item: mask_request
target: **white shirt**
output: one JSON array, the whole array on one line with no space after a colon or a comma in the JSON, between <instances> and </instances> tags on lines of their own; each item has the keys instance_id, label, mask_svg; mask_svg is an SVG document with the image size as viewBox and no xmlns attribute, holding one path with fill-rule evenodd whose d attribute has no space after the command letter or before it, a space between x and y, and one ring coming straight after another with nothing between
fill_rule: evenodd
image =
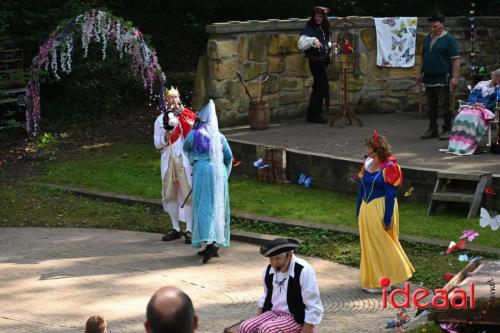
<instances>
[{"instance_id":1,"label":"white shirt","mask_svg":"<svg viewBox=\"0 0 500 333\"><path fill-rule=\"evenodd\" d=\"M316 276L313 268L304 260L293 255L291 261L288 271L284 273L277 272L271 267L269 274L274 274L273 279L273 286L271 302L273 305L271 310L275 312L286 312L290 313L287 303L287 290L290 277L294 277L295 262L303 266L300 278L301 293L305 308L305 323L316 325L320 323L324 312L317 283ZM258 308L263 308L267 292L267 287L264 281L264 292L257 302ZM265 282L266 267L262 275Z\"/></svg>"},{"instance_id":2,"label":"white shirt","mask_svg":"<svg viewBox=\"0 0 500 333\"><path fill-rule=\"evenodd\" d=\"M162 149L162 152L164 151L163 148L167 147L167 144L165 140L165 135L166 131L163 125L163 118L164 114L162 112L157 118L154 125L154 144L157 149ZM172 145L172 149L173 153L177 156L181 155L184 141L184 137L180 136Z\"/></svg>"},{"instance_id":3,"label":"white shirt","mask_svg":"<svg viewBox=\"0 0 500 333\"><path fill-rule=\"evenodd\" d=\"M189 162L189 160L183 150L183 146L185 139L182 135L172 144L172 148L170 149L165 141L165 133L166 131L163 126L163 112L157 118L154 124L154 145L157 149L161 150L161 162L160 166L162 183L168 169L170 157L170 150L174 155L182 157L183 164L185 171L186 176L191 187L192 181L192 167Z\"/></svg>"},{"instance_id":4,"label":"white shirt","mask_svg":"<svg viewBox=\"0 0 500 333\"><path fill-rule=\"evenodd\" d=\"M314 42L318 39L314 37L310 37L305 35L301 35L298 42L297 46L300 51L305 51L311 48L312 47L314 47Z\"/></svg>"}]
</instances>

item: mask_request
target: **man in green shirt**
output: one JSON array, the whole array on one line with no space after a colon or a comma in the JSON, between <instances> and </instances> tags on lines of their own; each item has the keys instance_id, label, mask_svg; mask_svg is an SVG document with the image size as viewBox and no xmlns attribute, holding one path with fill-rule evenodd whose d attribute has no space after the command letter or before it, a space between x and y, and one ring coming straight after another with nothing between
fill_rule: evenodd
<instances>
[{"instance_id":1,"label":"man in green shirt","mask_svg":"<svg viewBox=\"0 0 500 333\"><path fill-rule=\"evenodd\" d=\"M450 134L452 113L450 106L450 90L454 91L458 84L460 73L460 58L458 44L455 38L444 30L444 24L445 18L441 13L435 12L428 20L431 29L431 33L425 37L423 44L422 61L421 69L416 78L417 85L424 83L428 102L430 123L427 131L421 137L422 139L435 138L439 137L440 140L448 140ZM444 122L442 134L439 136L437 120L440 111L443 115Z\"/></svg>"}]
</instances>

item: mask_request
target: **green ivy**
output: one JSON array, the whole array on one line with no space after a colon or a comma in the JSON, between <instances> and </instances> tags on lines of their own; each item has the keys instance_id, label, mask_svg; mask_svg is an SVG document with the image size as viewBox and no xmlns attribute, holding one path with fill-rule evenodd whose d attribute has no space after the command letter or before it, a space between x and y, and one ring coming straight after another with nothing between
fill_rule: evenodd
<instances>
[{"instance_id":1,"label":"green ivy","mask_svg":"<svg viewBox=\"0 0 500 333\"><path fill-rule=\"evenodd\" d=\"M37 147L40 149L42 149L44 148L51 143L55 143L53 142L57 139L56 138L54 134L49 132L46 132L39 136L38 141Z\"/></svg>"}]
</instances>

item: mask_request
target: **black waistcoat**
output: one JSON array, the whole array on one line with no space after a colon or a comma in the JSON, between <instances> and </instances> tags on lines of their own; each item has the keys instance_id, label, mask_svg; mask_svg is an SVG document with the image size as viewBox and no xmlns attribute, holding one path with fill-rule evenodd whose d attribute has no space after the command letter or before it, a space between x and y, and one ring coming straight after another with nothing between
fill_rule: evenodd
<instances>
[{"instance_id":1,"label":"black waistcoat","mask_svg":"<svg viewBox=\"0 0 500 333\"><path fill-rule=\"evenodd\" d=\"M310 37L314 37L318 39L322 45L320 48L316 48L312 47L306 50L305 53L306 57L314 56L318 56L325 59L329 56L330 50L328 46L328 42L330 41L330 37L327 31L323 31L322 27L313 23L308 22L301 32L301 35L305 35Z\"/></svg>"},{"instance_id":2,"label":"black waistcoat","mask_svg":"<svg viewBox=\"0 0 500 333\"><path fill-rule=\"evenodd\" d=\"M303 267L303 266L295 262L294 273L294 279L290 275L289 279L287 291L287 304L290 312L293 316L295 321L299 324L303 324L305 316L305 305L301 294L300 277ZM274 274L269 274L272 265L268 265L265 276L265 282L267 289L267 293L263 308L263 312L272 310L272 302L273 282Z\"/></svg>"}]
</instances>

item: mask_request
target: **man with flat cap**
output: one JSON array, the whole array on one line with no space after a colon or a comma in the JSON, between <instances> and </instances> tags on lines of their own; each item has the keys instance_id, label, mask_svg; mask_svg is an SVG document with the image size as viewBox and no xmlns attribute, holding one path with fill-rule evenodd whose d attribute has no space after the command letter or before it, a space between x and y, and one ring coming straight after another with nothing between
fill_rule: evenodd
<instances>
[{"instance_id":1,"label":"man with flat cap","mask_svg":"<svg viewBox=\"0 0 500 333\"><path fill-rule=\"evenodd\" d=\"M450 90L454 91L458 85L460 74L460 57L458 44L455 38L444 29L445 16L438 12L434 12L428 20L432 32L423 40L422 63L420 71L417 75L416 81L417 85L424 84L426 93L429 111L429 126L427 131L421 137L422 139L439 138L441 140L449 140L452 123L452 111L450 108ZM441 133L439 133L437 119L439 113L442 113L444 122Z\"/></svg>"},{"instance_id":2,"label":"man with flat cap","mask_svg":"<svg viewBox=\"0 0 500 333\"><path fill-rule=\"evenodd\" d=\"M238 331L240 333L273 333L277 332L296 333L307 333L312 332L314 327L320 323L324 312L317 283L315 271L306 261L295 256L293 252L299 245L298 241L291 239L277 238L262 246L260 250L261 254L269 258L270 263L263 272L264 292L257 303L258 307L257 316L242 322Z\"/></svg>"}]
</instances>

